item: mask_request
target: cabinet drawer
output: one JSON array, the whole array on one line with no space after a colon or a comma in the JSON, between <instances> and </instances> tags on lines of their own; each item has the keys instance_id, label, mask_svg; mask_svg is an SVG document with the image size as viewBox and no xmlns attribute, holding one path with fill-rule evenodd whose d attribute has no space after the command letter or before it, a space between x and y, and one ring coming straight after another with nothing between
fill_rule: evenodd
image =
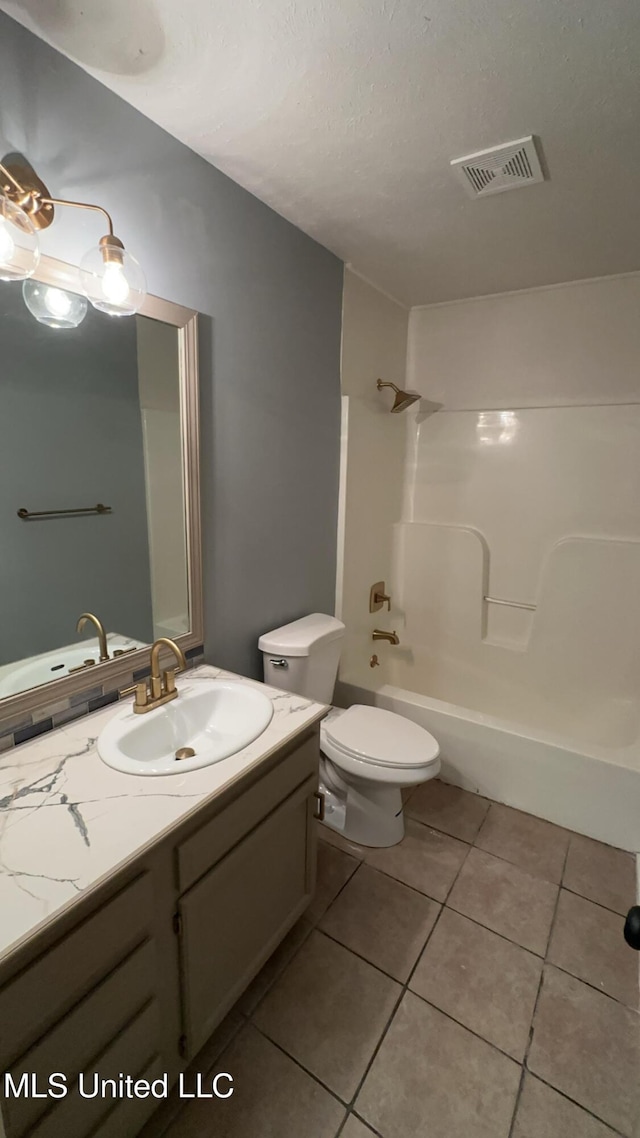
<instances>
[{"instance_id":1,"label":"cabinet drawer","mask_svg":"<svg viewBox=\"0 0 640 1138\"><path fill-rule=\"evenodd\" d=\"M319 741L316 733L313 738L304 743L279 763L277 767L260 779L179 846L177 851L179 887L181 892L189 888L300 784L310 776L317 776L319 761Z\"/></svg>"},{"instance_id":2,"label":"cabinet drawer","mask_svg":"<svg viewBox=\"0 0 640 1138\"><path fill-rule=\"evenodd\" d=\"M148 941L137 949L99 985L12 1066L11 1073L16 1084L24 1072L37 1074L39 1089L46 1087L48 1076L62 1068L71 1087L75 1082L78 1074L86 1065L87 1058L102 1053L131 1019L151 998L157 978L157 965L154 942ZM11 1138L20 1138L51 1105L51 1100L19 1098L5 1100L5 1116Z\"/></svg>"},{"instance_id":3,"label":"cabinet drawer","mask_svg":"<svg viewBox=\"0 0 640 1138\"><path fill-rule=\"evenodd\" d=\"M313 891L315 875L313 829L314 795L316 779L314 774L195 886L180 901L184 1015L189 1054L194 1055L208 1038L224 1013L243 990L309 900Z\"/></svg>"},{"instance_id":4,"label":"cabinet drawer","mask_svg":"<svg viewBox=\"0 0 640 1138\"><path fill-rule=\"evenodd\" d=\"M147 1099L134 1099L119 1103L115 1108L91 1135L91 1138L135 1138L146 1121L160 1105L160 1101L151 1096ZM160 1056L154 1058L147 1068L134 1077L152 1082L166 1074Z\"/></svg>"},{"instance_id":5,"label":"cabinet drawer","mask_svg":"<svg viewBox=\"0 0 640 1138\"><path fill-rule=\"evenodd\" d=\"M0 992L0 1023L1 1027L0 1066L4 1069L53 1023L94 986L138 944L144 939L153 919L153 894L151 876L144 873L7 984Z\"/></svg>"},{"instance_id":6,"label":"cabinet drawer","mask_svg":"<svg viewBox=\"0 0 640 1138\"><path fill-rule=\"evenodd\" d=\"M85 1090L90 1093L93 1088L93 1076L96 1072L101 1079L118 1079L119 1073L135 1075L151 1066L156 1057L159 1028L159 1008L156 1001L151 1001L127 1026L104 1052L96 1057L92 1063L85 1065ZM87 1138L118 1104L130 1105L136 1100L115 1100L111 1098L81 1098L76 1083L70 1085L69 1094L52 1108L29 1133L29 1138ZM128 1132L123 1129L120 1133L123 1137Z\"/></svg>"}]
</instances>

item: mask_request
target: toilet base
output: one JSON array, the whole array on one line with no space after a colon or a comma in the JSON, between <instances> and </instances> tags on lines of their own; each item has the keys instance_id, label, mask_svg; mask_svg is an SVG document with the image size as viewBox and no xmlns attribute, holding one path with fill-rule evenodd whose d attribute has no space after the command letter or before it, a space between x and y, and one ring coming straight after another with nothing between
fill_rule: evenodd
<instances>
[{"instance_id":1,"label":"toilet base","mask_svg":"<svg viewBox=\"0 0 640 1138\"><path fill-rule=\"evenodd\" d=\"M357 844L374 848L382 848L395 845L402 841L405 832L401 792L399 788L382 785L364 784L357 786L351 784L335 785L338 781L342 782L334 768L330 769L325 761L322 765L320 789L325 796L325 811L324 824L343 836L347 840Z\"/></svg>"}]
</instances>

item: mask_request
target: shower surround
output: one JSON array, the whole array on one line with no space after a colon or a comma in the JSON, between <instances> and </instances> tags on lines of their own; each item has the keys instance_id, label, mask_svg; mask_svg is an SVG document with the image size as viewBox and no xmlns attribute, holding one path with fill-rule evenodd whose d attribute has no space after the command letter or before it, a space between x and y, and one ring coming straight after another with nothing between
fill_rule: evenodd
<instances>
[{"instance_id":1,"label":"shower surround","mask_svg":"<svg viewBox=\"0 0 640 1138\"><path fill-rule=\"evenodd\" d=\"M437 414L426 415L419 405L405 413L403 464L399 464L397 439L391 439L384 463L384 424L371 404L348 389L348 423L344 464L345 573L342 609L350 634L340 674L339 702L371 702L401 713L428 728L441 742L444 778L629 850L640 849L640 383L638 379L640 278L633 276L412 311L406 385L444 406ZM371 618L366 611L367 587L384 574L393 600L387 626L397 629L401 644L378 652L381 667L369 668ZM361 554L355 581L347 571L349 548L373 522L380 555L364 567ZM368 474L385 469L389 485L380 518L372 501L363 513L363 491ZM373 456L359 440L368 431L378 441Z\"/></svg>"}]
</instances>

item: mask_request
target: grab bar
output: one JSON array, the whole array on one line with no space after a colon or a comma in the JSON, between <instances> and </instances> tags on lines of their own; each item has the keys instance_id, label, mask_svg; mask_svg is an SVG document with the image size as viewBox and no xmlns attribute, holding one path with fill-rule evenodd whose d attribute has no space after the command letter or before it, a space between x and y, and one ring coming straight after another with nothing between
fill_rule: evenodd
<instances>
[{"instance_id":1,"label":"grab bar","mask_svg":"<svg viewBox=\"0 0 640 1138\"><path fill-rule=\"evenodd\" d=\"M99 503L95 507L83 508L53 510L36 512L29 511L25 508L20 508L17 512L17 516L24 520L46 517L83 515L92 514L107 514L112 512L112 508Z\"/></svg>"},{"instance_id":2,"label":"grab bar","mask_svg":"<svg viewBox=\"0 0 640 1138\"><path fill-rule=\"evenodd\" d=\"M484 596L483 599L486 603L506 606L529 611L536 611L537 607L536 605L527 603L495 598L488 596Z\"/></svg>"}]
</instances>

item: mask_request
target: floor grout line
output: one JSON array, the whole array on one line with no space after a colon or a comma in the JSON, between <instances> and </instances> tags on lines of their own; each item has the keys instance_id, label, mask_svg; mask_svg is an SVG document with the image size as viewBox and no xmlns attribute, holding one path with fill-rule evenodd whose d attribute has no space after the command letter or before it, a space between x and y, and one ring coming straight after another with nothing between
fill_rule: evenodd
<instances>
[{"instance_id":1,"label":"floor grout line","mask_svg":"<svg viewBox=\"0 0 640 1138\"><path fill-rule=\"evenodd\" d=\"M545 972L543 959L543 964L540 976L535 1000L529 1025L529 1030L527 1042L521 1065L522 1071L519 1085L514 1104L514 1108L509 1133L509 1138L512 1138L513 1133L519 1109L520 1101L524 1085L525 1075L528 1069L527 1062L533 1040L534 1030L534 1022L544 982Z\"/></svg>"},{"instance_id":2,"label":"floor grout line","mask_svg":"<svg viewBox=\"0 0 640 1138\"><path fill-rule=\"evenodd\" d=\"M517 1119L521 1099L527 1070L523 1062L520 1071L520 1078L515 1098L512 1117L507 1138L512 1138Z\"/></svg>"},{"instance_id":3,"label":"floor grout line","mask_svg":"<svg viewBox=\"0 0 640 1138\"><path fill-rule=\"evenodd\" d=\"M373 968L383 976L397 984L403 987L404 981L395 976L354 949L326 930L319 927L315 930L330 940L339 947L349 952L364 963ZM430 932L418 954L418 960L425 948L431 933ZM439 918L440 914L436 918L436 923ZM410 969L413 973L414 966Z\"/></svg>"},{"instance_id":4,"label":"floor grout line","mask_svg":"<svg viewBox=\"0 0 640 1138\"><path fill-rule=\"evenodd\" d=\"M529 1034L522 1061L522 1072L519 1086L514 1105L514 1109L508 1138L512 1138L517 1117L526 1074L528 1068L527 1064L534 1036L534 1024L540 998L544 983L546 959L557 917L561 888L559 887L553 914L547 939L547 944L535 1000L529 1026ZM563 864L562 876L563 877L569 850L568 844Z\"/></svg>"},{"instance_id":5,"label":"floor grout line","mask_svg":"<svg viewBox=\"0 0 640 1138\"><path fill-rule=\"evenodd\" d=\"M384 1138L380 1131L378 1130L360 1114L356 1111L352 1109L349 1117L353 1116L363 1125L370 1130L378 1138Z\"/></svg>"},{"instance_id":6,"label":"floor grout line","mask_svg":"<svg viewBox=\"0 0 640 1138\"><path fill-rule=\"evenodd\" d=\"M482 923L479 919L470 917L468 914L458 909L453 904L445 906L451 911L472 921L481 928L493 933L509 943L518 947L536 957L544 962L546 958L544 954L536 951L527 946L523 945L507 936L498 932L490 926Z\"/></svg>"},{"instance_id":7,"label":"floor grout line","mask_svg":"<svg viewBox=\"0 0 640 1138\"><path fill-rule=\"evenodd\" d=\"M433 894L428 894L403 880L395 876L391 873L368 862L363 862L367 867L404 886L420 896L424 897L437 904L444 905L458 876L459 870L456 873L454 881L450 888L447 891L445 899L434 897ZM461 869L468 856L467 852L460 866Z\"/></svg>"},{"instance_id":8,"label":"floor grout line","mask_svg":"<svg viewBox=\"0 0 640 1138\"><path fill-rule=\"evenodd\" d=\"M575 974L551 960L545 958L544 963L545 967L551 968L583 985L595 993L611 1001L616 1005L636 1015L640 1014L640 1009L632 1007L603 989L595 986L594 984Z\"/></svg>"},{"instance_id":9,"label":"floor grout line","mask_svg":"<svg viewBox=\"0 0 640 1138\"><path fill-rule=\"evenodd\" d=\"M518 1066L522 1066L524 1060L519 1060L482 1035L457 1018L414 990L409 988L408 990L410 994L418 999L423 1003L439 1013L449 1020L462 1028L477 1039L490 1047L500 1055L510 1060Z\"/></svg>"},{"instance_id":10,"label":"floor grout line","mask_svg":"<svg viewBox=\"0 0 640 1138\"><path fill-rule=\"evenodd\" d=\"M378 1138L383 1138L380 1132L373 1127L356 1113L353 1109L349 1109L343 1121L335 1138L339 1138L343 1134L350 1119L353 1117L368 1129Z\"/></svg>"},{"instance_id":11,"label":"floor grout line","mask_svg":"<svg viewBox=\"0 0 640 1138\"><path fill-rule=\"evenodd\" d=\"M379 1039L360 1079L357 1085L356 1090L349 1104L350 1111L354 1108L365 1081L372 1067L391 1026L406 992L406 987L402 987L401 991Z\"/></svg>"},{"instance_id":12,"label":"floor grout line","mask_svg":"<svg viewBox=\"0 0 640 1138\"><path fill-rule=\"evenodd\" d=\"M427 893L402 879L395 876L391 873L363 859L361 866L368 869L373 872L381 875L395 882L419 896L438 904L443 905L446 901ZM461 868L468 855L466 854L463 862L460 867ZM456 870L456 878L458 872Z\"/></svg>"},{"instance_id":13,"label":"floor grout line","mask_svg":"<svg viewBox=\"0 0 640 1138\"><path fill-rule=\"evenodd\" d=\"M601 1116L594 1114L592 1110L552 1084L545 1078L525 1067L525 1073L531 1078L541 1083L546 1087L556 1093L562 1098L570 1103L602 1125L608 1128L616 1138L630 1138L609 1123L605 1121Z\"/></svg>"},{"instance_id":14,"label":"floor grout line","mask_svg":"<svg viewBox=\"0 0 640 1138\"><path fill-rule=\"evenodd\" d=\"M562 884L561 889L570 894L582 900L588 901L590 903L617 917L622 921L623 923L626 915L599 902Z\"/></svg>"},{"instance_id":15,"label":"floor grout line","mask_svg":"<svg viewBox=\"0 0 640 1138\"><path fill-rule=\"evenodd\" d=\"M336 1091L331 1089L319 1076L306 1067L304 1063L289 1052L276 1040L271 1037L268 1033L252 1020L248 1020L245 1026L251 1027L266 1040L275 1047L329 1094L335 1100L348 1112L350 1108L350 1103L341 1097Z\"/></svg>"},{"instance_id":16,"label":"floor grout line","mask_svg":"<svg viewBox=\"0 0 640 1138\"><path fill-rule=\"evenodd\" d=\"M349 1117L349 1112L347 1112L341 1123L335 1136L335 1138L339 1138L343 1133L348 1121Z\"/></svg>"},{"instance_id":17,"label":"floor grout line","mask_svg":"<svg viewBox=\"0 0 640 1138\"><path fill-rule=\"evenodd\" d=\"M339 888L336 894L328 903L326 907L317 918L309 918L311 925L315 928L324 917L329 909L345 889L349 883L356 875L364 862L359 862ZM305 912L307 914L308 908Z\"/></svg>"}]
</instances>

